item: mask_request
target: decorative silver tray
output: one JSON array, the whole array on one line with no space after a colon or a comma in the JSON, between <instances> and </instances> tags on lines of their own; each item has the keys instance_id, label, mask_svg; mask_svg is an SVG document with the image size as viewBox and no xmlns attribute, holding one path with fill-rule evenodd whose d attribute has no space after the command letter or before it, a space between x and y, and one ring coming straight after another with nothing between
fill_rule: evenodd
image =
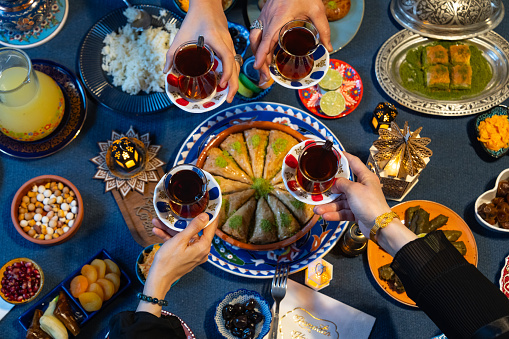
<instances>
[{"instance_id":1,"label":"decorative silver tray","mask_svg":"<svg viewBox=\"0 0 509 339\"><path fill-rule=\"evenodd\" d=\"M504 16L504 6L502 0L391 0L390 9L393 16L403 27L421 35L432 38L448 40L455 40L471 38L485 33L495 28L502 20Z\"/></svg>"},{"instance_id":2,"label":"decorative silver tray","mask_svg":"<svg viewBox=\"0 0 509 339\"><path fill-rule=\"evenodd\" d=\"M387 40L378 52L375 63L375 71L378 82L383 89L389 96L400 104L416 111L429 114L448 116L459 116L479 113L499 104L509 97L509 43L499 35L492 31L477 37L465 40L465 43L476 46L481 51L492 68L493 76L483 92L476 95L455 100L443 100L439 101L426 97L419 93L410 91L403 87L399 72L400 65L405 59L407 52L422 45L430 44L433 40L407 30L402 30Z\"/></svg>"}]
</instances>

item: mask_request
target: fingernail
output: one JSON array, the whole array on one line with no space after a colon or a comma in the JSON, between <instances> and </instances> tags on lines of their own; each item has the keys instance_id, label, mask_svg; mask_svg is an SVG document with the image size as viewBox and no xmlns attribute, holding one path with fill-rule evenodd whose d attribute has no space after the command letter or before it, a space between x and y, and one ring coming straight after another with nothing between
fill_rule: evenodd
<instances>
[{"instance_id":1,"label":"fingernail","mask_svg":"<svg viewBox=\"0 0 509 339\"><path fill-rule=\"evenodd\" d=\"M321 208L319 207L315 207L313 210L315 214L321 214Z\"/></svg>"},{"instance_id":2,"label":"fingernail","mask_svg":"<svg viewBox=\"0 0 509 339\"><path fill-rule=\"evenodd\" d=\"M198 216L199 220L203 222L207 222L209 219L208 215L204 213L203 213L199 215Z\"/></svg>"},{"instance_id":3,"label":"fingernail","mask_svg":"<svg viewBox=\"0 0 509 339\"><path fill-rule=\"evenodd\" d=\"M266 75L265 73L261 73L260 76L259 86L261 86L265 85L268 80Z\"/></svg>"}]
</instances>

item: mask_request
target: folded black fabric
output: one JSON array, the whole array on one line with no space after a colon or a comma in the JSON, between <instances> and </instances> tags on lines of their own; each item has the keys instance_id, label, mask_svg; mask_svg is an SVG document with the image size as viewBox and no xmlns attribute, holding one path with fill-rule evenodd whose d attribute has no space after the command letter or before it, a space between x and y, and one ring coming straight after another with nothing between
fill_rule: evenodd
<instances>
[{"instance_id":1,"label":"folded black fabric","mask_svg":"<svg viewBox=\"0 0 509 339\"><path fill-rule=\"evenodd\" d=\"M109 326L110 330L109 339L142 339L151 338L186 339L186 336L182 326L178 318L173 316L169 317L159 317L147 312L140 312L126 311L115 315L110 319Z\"/></svg>"}]
</instances>

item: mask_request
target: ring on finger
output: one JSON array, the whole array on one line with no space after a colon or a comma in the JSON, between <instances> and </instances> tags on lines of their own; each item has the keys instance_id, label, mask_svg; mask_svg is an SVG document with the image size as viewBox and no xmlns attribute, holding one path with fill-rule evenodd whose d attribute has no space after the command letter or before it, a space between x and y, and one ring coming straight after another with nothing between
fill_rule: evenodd
<instances>
[{"instance_id":1,"label":"ring on finger","mask_svg":"<svg viewBox=\"0 0 509 339\"><path fill-rule=\"evenodd\" d=\"M260 20L256 19L251 23L250 30L257 29L259 29L263 31L263 24Z\"/></svg>"},{"instance_id":2,"label":"ring on finger","mask_svg":"<svg viewBox=\"0 0 509 339\"><path fill-rule=\"evenodd\" d=\"M241 55L240 54L236 54L234 57L234 60L240 65L238 66L242 66L243 64L243 59Z\"/></svg>"}]
</instances>

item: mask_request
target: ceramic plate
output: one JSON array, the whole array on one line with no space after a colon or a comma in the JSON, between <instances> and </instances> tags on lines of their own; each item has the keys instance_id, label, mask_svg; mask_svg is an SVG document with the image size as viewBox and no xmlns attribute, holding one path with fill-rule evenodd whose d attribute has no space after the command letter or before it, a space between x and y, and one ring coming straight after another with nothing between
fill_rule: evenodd
<instances>
[{"instance_id":1,"label":"ceramic plate","mask_svg":"<svg viewBox=\"0 0 509 339\"><path fill-rule=\"evenodd\" d=\"M505 263L503 267L501 272L501 276L499 282L501 291L509 298L509 256L505 258Z\"/></svg>"},{"instance_id":2,"label":"ceramic plate","mask_svg":"<svg viewBox=\"0 0 509 339\"><path fill-rule=\"evenodd\" d=\"M461 217L452 210L445 206L435 202L422 200L414 200L401 203L392 207L392 210L397 213L403 223L404 222L405 212L407 208L419 205L430 214L430 220L440 214L449 217L447 224L440 228L440 230L460 230L462 234L458 241L462 241L466 244L467 251L465 258L468 262L476 266L478 261L478 253L475 239L469 227ZM380 287L390 296L396 300L406 305L416 307L415 302L409 298L405 292L399 294L390 288L388 283L379 278L378 268L392 262L393 258L372 241L368 241L368 245L367 254L369 267L373 276Z\"/></svg>"},{"instance_id":3,"label":"ceramic plate","mask_svg":"<svg viewBox=\"0 0 509 339\"><path fill-rule=\"evenodd\" d=\"M311 195L302 189L298 184L296 180L296 170L298 166L298 158L304 147L315 142L311 140L307 140L294 146L285 157L282 168L283 176L283 181L287 190L291 193L294 198L302 202L313 205L319 205L329 203L333 201L341 195L339 194L334 194L330 192L330 190L322 194L316 195ZM335 179L342 177L349 178L350 176L350 169L346 158L340 150L341 160L341 164ZM338 150L337 144L333 146Z\"/></svg>"},{"instance_id":4,"label":"ceramic plate","mask_svg":"<svg viewBox=\"0 0 509 339\"><path fill-rule=\"evenodd\" d=\"M347 222L330 222L319 219L309 233L290 246L275 251L250 251L237 248L216 236L214 237L209 258L209 262L221 269L232 274L252 278L273 278L277 261L290 263L290 272L293 273L305 269L309 263L324 256L332 249L345 229ZM306 112L290 106L275 103L257 102L230 107L213 115L201 123L184 142L175 159L174 165L185 163L195 163L208 141L212 140L220 132L240 122L255 121L269 121L287 125L309 138L316 136L322 138L332 138L339 150L345 150L340 142L324 124ZM349 179L353 180L352 174Z\"/></svg>"},{"instance_id":5,"label":"ceramic plate","mask_svg":"<svg viewBox=\"0 0 509 339\"><path fill-rule=\"evenodd\" d=\"M488 118L490 118L494 115L499 115L509 120L509 108L504 105L500 105L490 109L489 111L479 115L476 119L475 124L477 137L480 138L480 132L479 127L480 123ZM486 153L495 158L499 158L503 156L509 152L509 146L502 148L497 151L492 150L486 147L485 143L480 141L482 147Z\"/></svg>"},{"instance_id":6,"label":"ceramic plate","mask_svg":"<svg viewBox=\"0 0 509 339\"><path fill-rule=\"evenodd\" d=\"M217 87L210 97L202 100L189 100L181 96L178 87L178 76L174 69L172 68L166 77L165 84L165 88L166 94L169 98L177 107L190 113L204 113L218 107L225 102L229 89L229 84L224 88L220 87L219 82L222 75L222 61L216 56L214 56L214 62L213 69L216 73L217 83Z\"/></svg>"},{"instance_id":7,"label":"ceramic plate","mask_svg":"<svg viewBox=\"0 0 509 339\"><path fill-rule=\"evenodd\" d=\"M489 63L493 72L493 76L483 92L474 96L456 100L437 100L428 98L416 92L412 92L402 87L399 72L400 66L409 50L431 43L433 40L407 30L401 30L386 41L377 54L375 65L375 71L378 82L385 92L393 99L402 105L419 112L428 114L448 116L459 116L473 114L485 111L497 105L509 97L509 51L509 44L503 37L492 31L477 37L465 40L465 43L477 47Z\"/></svg>"},{"instance_id":8,"label":"ceramic plate","mask_svg":"<svg viewBox=\"0 0 509 339\"><path fill-rule=\"evenodd\" d=\"M288 80L282 77L277 69L274 64L269 66L270 74L274 81L284 87L292 89L298 89L307 88L315 85L324 77L327 70L329 66L329 54L323 45L320 44L313 54L314 64L312 72L307 76L303 79L296 81ZM276 54L279 49L279 46L277 46L275 52Z\"/></svg>"},{"instance_id":9,"label":"ceramic plate","mask_svg":"<svg viewBox=\"0 0 509 339\"><path fill-rule=\"evenodd\" d=\"M476 201L474 206L476 219L480 224L488 229L499 232L505 233L509 233L509 229L500 228L497 222L494 226L490 224L481 217L478 212L479 207L484 203L490 203L496 196L497 189L500 181L503 180L509 180L509 167L500 173L497 178L495 184L494 188L485 192L478 197Z\"/></svg>"},{"instance_id":10,"label":"ceramic plate","mask_svg":"<svg viewBox=\"0 0 509 339\"><path fill-rule=\"evenodd\" d=\"M126 7L122 7L108 14L92 26L84 38L79 51L78 60L79 73L85 86L93 98L106 107L117 112L145 114L151 113L163 110L171 106L171 102L164 91L156 93L153 92L149 94L142 92L137 95L131 95L122 91L120 87L112 86L112 77L108 76L102 69L102 56L101 51L104 45L103 41L107 34L116 31L127 23L127 18L122 14ZM168 13L159 20L152 17L152 26L157 27L163 26L163 21L165 22L173 20L177 22L177 27L179 27L182 19L164 8L150 5L140 5L135 7L144 9L153 16L159 17L159 12L163 10Z\"/></svg>"},{"instance_id":11,"label":"ceramic plate","mask_svg":"<svg viewBox=\"0 0 509 339\"><path fill-rule=\"evenodd\" d=\"M80 132L86 117L86 96L83 85L72 72L65 67L51 61L35 59L32 62L34 69L39 71L48 75L57 82L63 92L65 100L65 111L61 122L57 128L49 135L43 139L31 142L25 142L17 141L8 137L0 132L0 151L10 156L27 159L36 159L51 155L62 149L70 143Z\"/></svg>"},{"instance_id":12,"label":"ceramic plate","mask_svg":"<svg viewBox=\"0 0 509 339\"><path fill-rule=\"evenodd\" d=\"M336 116L328 116L320 109L320 99L323 94L319 86L317 85L304 89L298 90L299 96L305 107L312 113L322 118L329 119L335 119L343 117L349 114L355 110L361 101L363 93L363 86L361 78L355 69L348 64L340 60L334 59L330 59L329 64L331 68L339 71L343 77L343 81L341 86L336 91L342 94L345 99L345 110Z\"/></svg>"},{"instance_id":13,"label":"ceramic plate","mask_svg":"<svg viewBox=\"0 0 509 339\"><path fill-rule=\"evenodd\" d=\"M363 18L365 5L363 0L351 0L351 7L349 13L343 18L337 21L329 22L331 33L331 41L333 48L333 53L337 52L349 43L357 33L361 25ZM260 14L260 10L257 5L257 1L248 1L248 15L250 22L245 24L248 26L254 20L258 18Z\"/></svg>"},{"instance_id":14,"label":"ceramic plate","mask_svg":"<svg viewBox=\"0 0 509 339\"><path fill-rule=\"evenodd\" d=\"M46 18L40 22L31 29L22 33L17 33L0 30L0 44L6 46L26 49L42 45L50 40L58 34L63 27L67 19L69 9L68 0L51 0L51 6Z\"/></svg>"},{"instance_id":15,"label":"ceramic plate","mask_svg":"<svg viewBox=\"0 0 509 339\"><path fill-rule=\"evenodd\" d=\"M153 202L155 210L159 219L167 226L173 230L180 232L186 228L190 221L186 219L175 216L171 211L168 197L166 193L165 184L166 175L161 178L161 179L155 188ZM218 215L221 207L222 195L217 182L208 172L202 170L208 179L207 188L209 195L209 203L207 208L205 211L209 216L208 226Z\"/></svg>"}]
</instances>

